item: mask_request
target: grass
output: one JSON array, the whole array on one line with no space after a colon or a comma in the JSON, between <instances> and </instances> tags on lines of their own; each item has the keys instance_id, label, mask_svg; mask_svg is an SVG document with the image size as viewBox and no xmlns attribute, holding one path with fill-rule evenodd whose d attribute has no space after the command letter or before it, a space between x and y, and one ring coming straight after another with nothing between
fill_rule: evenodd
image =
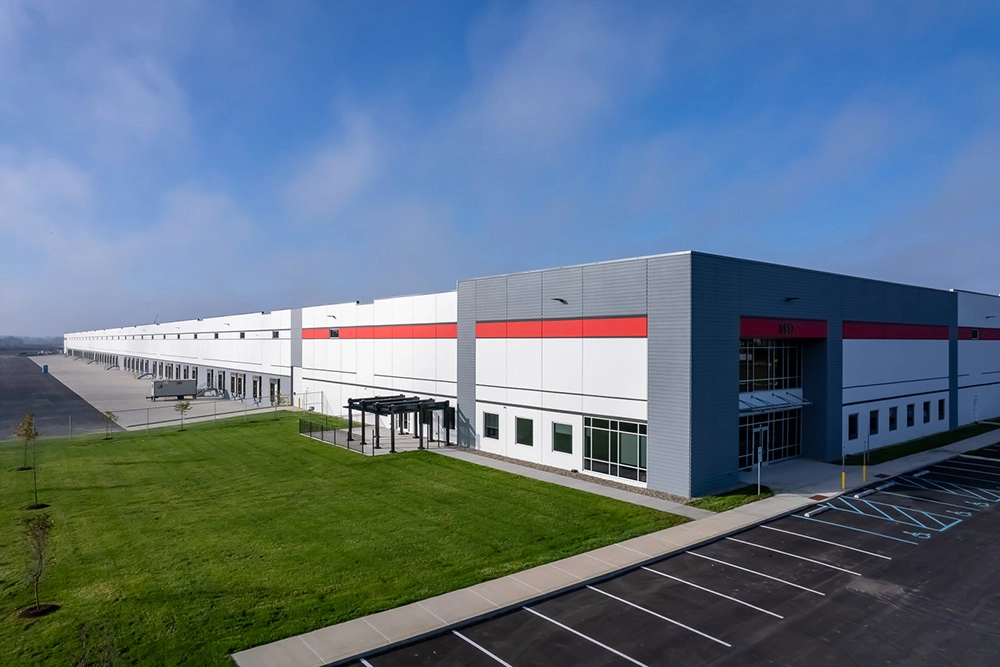
<instances>
[{"instance_id":1,"label":"grass","mask_svg":"<svg viewBox=\"0 0 1000 667\"><path fill-rule=\"evenodd\" d=\"M1000 428L1000 426L982 423L964 426L954 430L935 434L887 447L871 450L868 456L868 465L875 465L913 454L933 449ZM846 465L858 466L863 464L863 454L854 454L846 457Z\"/></svg>"},{"instance_id":2,"label":"grass","mask_svg":"<svg viewBox=\"0 0 1000 667\"><path fill-rule=\"evenodd\" d=\"M761 494L757 495L757 484L750 484L728 492L694 499L686 504L690 506L715 512L723 512L753 502L774 496L773 491L766 486L761 485Z\"/></svg>"},{"instance_id":3,"label":"grass","mask_svg":"<svg viewBox=\"0 0 1000 667\"><path fill-rule=\"evenodd\" d=\"M32 499L30 473L14 472L22 457L17 443L0 444L0 665L70 664L79 652L79 625L89 621L94 637L106 630L125 664L231 665L229 653L456 589L680 523L684 518L485 468L426 451L368 458L297 435L296 415L263 415L241 420L143 432L39 443L39 494L53 518L53 562L41 584L41 602L61 605L61 609L44 618L19 620L16 612L34 603L25 580L19 526Z\"/></svg>"}]
</instances>

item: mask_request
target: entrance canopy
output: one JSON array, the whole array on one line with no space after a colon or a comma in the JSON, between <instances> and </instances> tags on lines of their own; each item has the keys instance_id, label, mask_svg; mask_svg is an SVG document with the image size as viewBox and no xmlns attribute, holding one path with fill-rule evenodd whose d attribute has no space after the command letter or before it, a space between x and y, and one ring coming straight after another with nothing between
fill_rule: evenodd
<instances>
[{"instance_id":1,"label":"entrance canopy","mask_svg":"<svg viewBox=\"0 0 1000 667\"><path fill-rule=\"evenodd\" d=\"M396 415L412 413L416 415L414 422L419 434L419 447L423 450L423 425L431 422L430 416L433 411L442 410L442 421L445 425L446 433L445 443L450 440L449 401L399 394L390 396L380 396L358 399L348 399L348 417L350 424L348 432L348 440L353 440L353 412L358 409L361 413L361 444L365 445L365 415L370 414L375 415L374 448L380 448L380 439L377 416L390 416L390 451L395 453L395 429ZM433 433L428 429L431 438Z\"/></svg>"},{"instance_id":2,"label":"entrance canopy","mask_svg":"<svg viewBox=\"0 0 1000 667\"><path fill-rule=\"evenodd\" d=\"M787 392L772 392L766 395L756 394L745 394L739 400L739 411L740 415L755 413L761 413L800 408L813 404L809 401L786 391Z\"/></svg>"}]
</instances>

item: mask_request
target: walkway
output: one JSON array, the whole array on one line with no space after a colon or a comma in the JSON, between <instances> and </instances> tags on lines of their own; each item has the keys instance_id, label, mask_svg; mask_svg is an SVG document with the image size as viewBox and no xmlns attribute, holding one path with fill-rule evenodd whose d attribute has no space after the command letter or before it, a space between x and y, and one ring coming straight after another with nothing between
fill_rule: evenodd
<instances>
[{"instance_id":1,"label":"walkway","mask_svg":"<svg viewBox=\"0 0 1000 667\"><path fill-rule=\"evenodd\" d=\"M770 498L678 526L414 603L236 653L232 656L239 667L319 667L437 631L454 624L492 615L545 598L560 590L605 578L613 573L633 568L663 556L703 545L766 520L784 515L840 492L840 466L795 461L766 469L766 483L773 488L796 488ZM1000 432L985 433L939 449L869 467L869 481L902 473L997 442ZM853 469L848 481L849 490L861 486L861 471ZM796 472L808 474L808 481L796 480Z\"/></svg>"}]
</instances>

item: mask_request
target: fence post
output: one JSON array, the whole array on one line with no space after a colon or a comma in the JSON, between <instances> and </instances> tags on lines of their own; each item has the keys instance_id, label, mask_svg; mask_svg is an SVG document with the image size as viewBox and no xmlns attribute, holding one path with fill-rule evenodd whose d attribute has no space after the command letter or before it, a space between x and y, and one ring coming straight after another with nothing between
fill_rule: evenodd
<instances>
[{"instance_id":1,"label":"fence post","mask_svg":"<svg viewBox=\"0 0 1000 667\"><path fill-rule=\"evenodd\" d=\"M146 408L146 431L148 435L149 429L149 420L150 422L149 415L149 408Z\"/></svg>"}]
</instances>

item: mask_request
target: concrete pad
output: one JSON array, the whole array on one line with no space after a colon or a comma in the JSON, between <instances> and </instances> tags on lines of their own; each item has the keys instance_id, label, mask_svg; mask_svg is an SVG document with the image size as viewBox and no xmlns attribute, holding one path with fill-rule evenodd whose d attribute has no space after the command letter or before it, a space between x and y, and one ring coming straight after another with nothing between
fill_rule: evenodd
<instances>
[{"instance_id":1,"label":"concrete pad","mask_svg":"<svg viewBox=\"0 0 1000 667\"><path fill-rule=\"evenodd\" d=\"M461 589L416 603L446 624L452 624L493 611L498 607L483 597L468 589Z\"/></svg>"},{"instance_id":2,"label":"concrete pad","mask_svg":"<svg viewBox=\"0 0 1000 667\"><path fill-rule=\"evenodd\" d=\"M386 637L381 634L362 618L350 621L311 632L299 636L303 643L326 663L367 651L385 645Z\"/></svg>"},{"instance_id":3,"label":"concrete pad","mask_svg":"<svg viewBox=\"0 0 1000 667\"><path fill-rule=\"evenodd\" d=\"M538 596L541 591L516 579L512 576L507 576L478 584L467 589L482 597L498 607L513 605Z\"/></svg>"},{"instance_id":4,"label":"concrete pad","mask_svg":"<svg viewBox=\"0 0 1000 667\"><path fill-rule=\"evenodd\" d=\"M318 656L298 637L292 637L237 653L231 656L239 667L319 667L326 663Z\"/></svg>"},{"instance_id":5,"label":"concrete pad","mask_svg":"<svg viewBox=\"0 0 1000 667\"><path fill-rule=\"evenodd\" d=\"M407 605L368 616L363 618L377 631L384 636L388 643L396 642L413 636L422 634L441 627L441 621L431 613L416 603Z\"/></svg>"},{"instance_id":6,"label":"concrete pad","mask_svg":"<svg viewBox=\"0 0 1000 667\"><path fill-rule=\"evenodd\" d=\"M554 566L581 580L586 580L606 574L615 568L586 554L580 554L575 556L558 561L552 564Z\"/></svg>"},{"instance_id":7,"label":"concrete pad","mask_svg":"<svg viewBox=\"0 0 1000 667\"><path fill-rule=\"evenodd\" d=\"M538 591L543 592L568 586L580 582L579 578L555 566L557 564L547 564L523 571L510 576L515 579Z\"/></svg>"},{"instance_id":8,"label":"concrete pad","mask_svg":"<svg viewBox=\"0 0 1000 667\"><path fill-rule=\"evenodd\" d=\"M616 544L588 552L587 555L603 562L616 569L626 568L647 560L643 555L633 550L628 549Z\"/></svg>"}]
</instances>

